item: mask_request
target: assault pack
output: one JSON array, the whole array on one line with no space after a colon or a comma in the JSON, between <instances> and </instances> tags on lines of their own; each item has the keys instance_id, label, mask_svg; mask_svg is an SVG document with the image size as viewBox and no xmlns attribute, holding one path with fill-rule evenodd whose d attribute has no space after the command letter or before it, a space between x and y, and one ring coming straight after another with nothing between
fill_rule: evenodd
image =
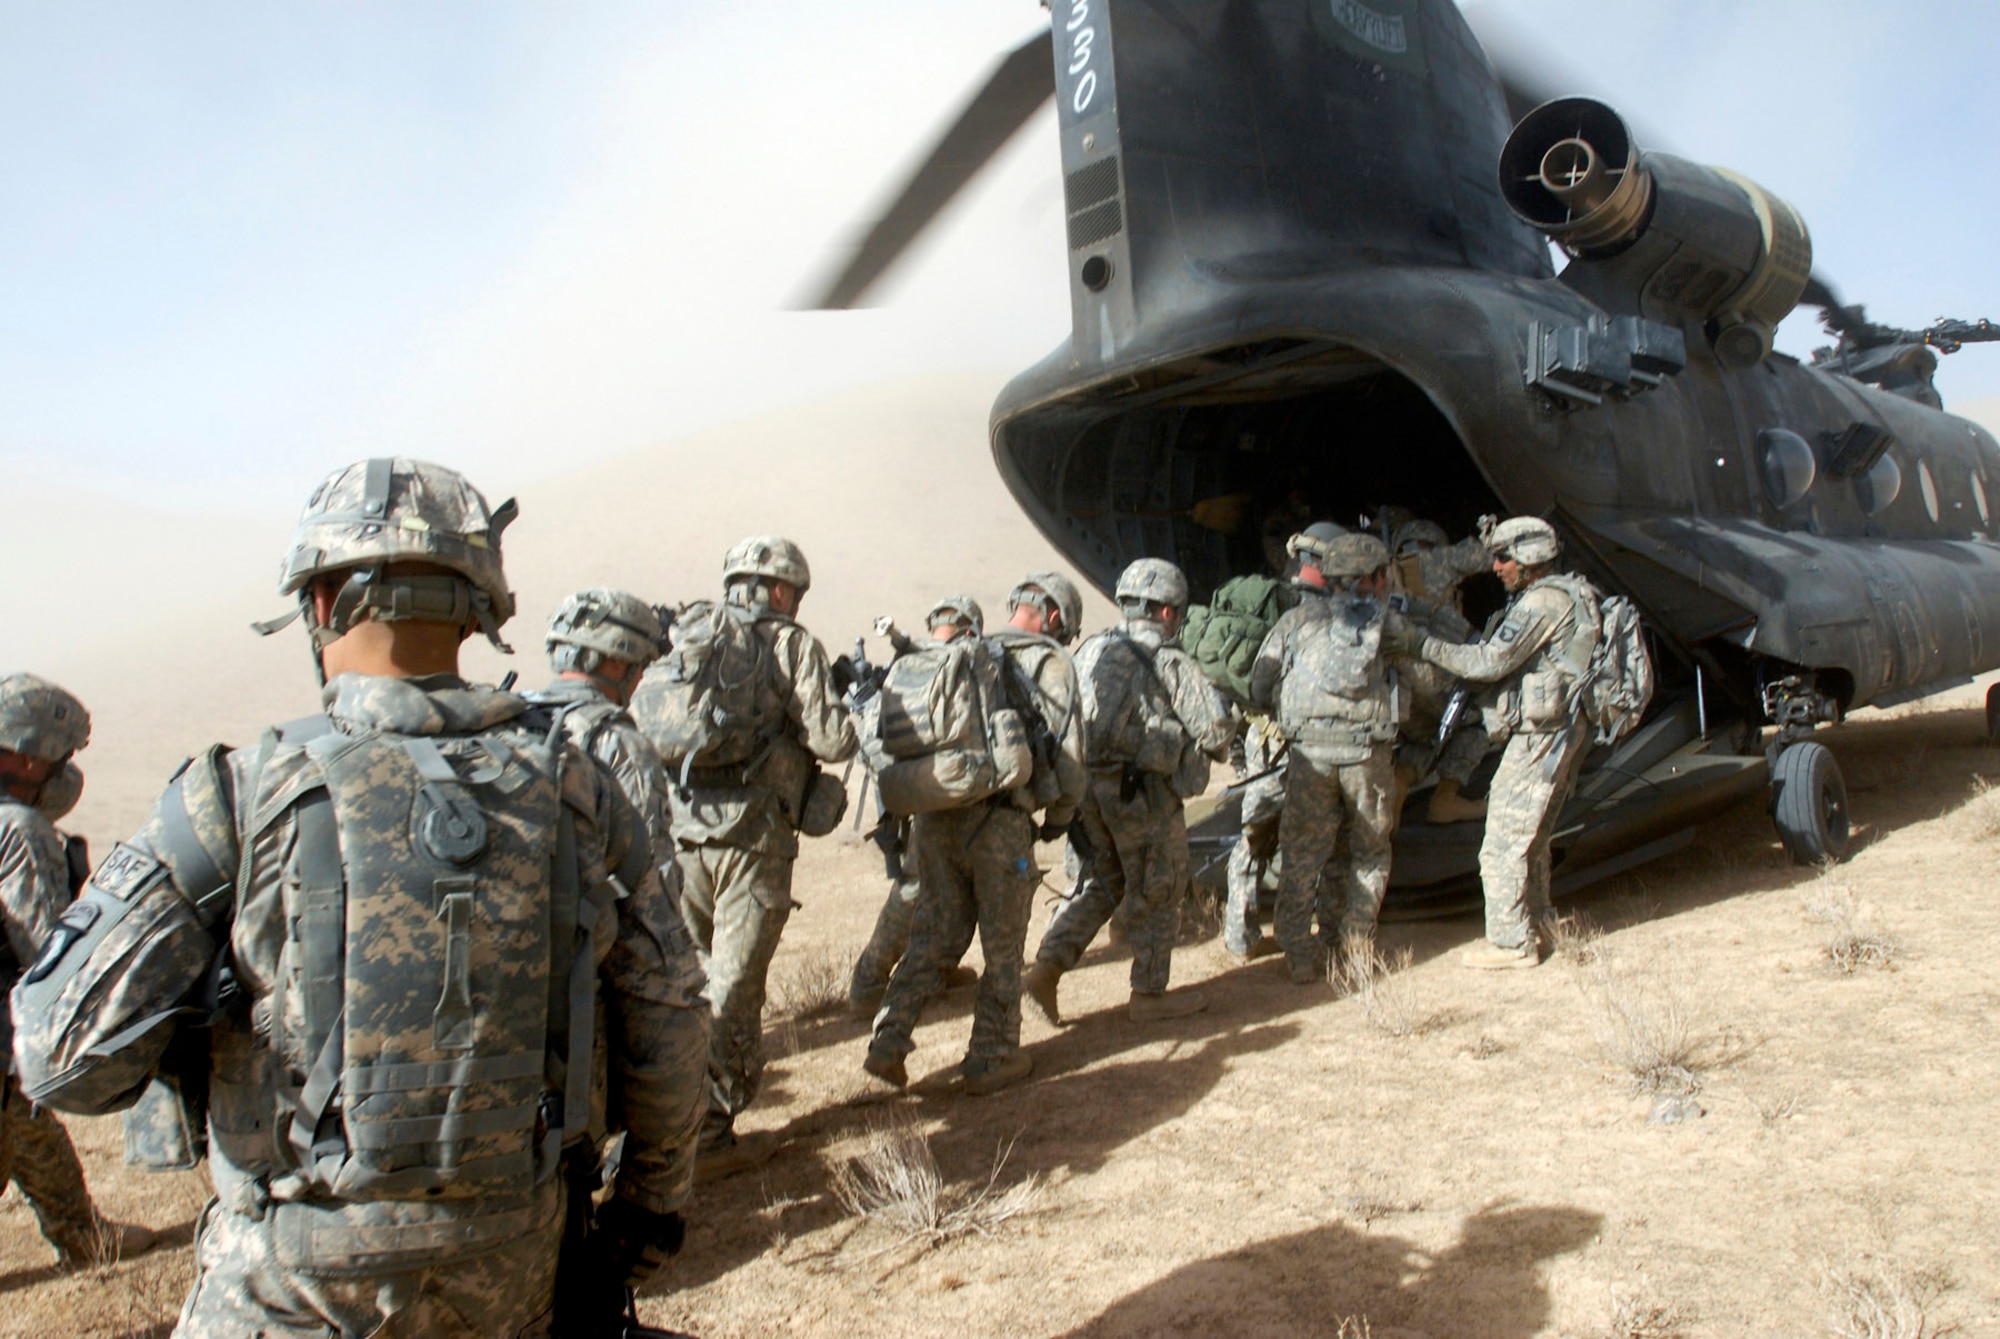
<instances>
[{"instance_id":1,"label":"assault pack","mask_svg":"<svg viewBox=\"0 0 2000 1339\"><path fill-rule=\"evenodd\" d=\"M762 691L769 674L770 649L755 630L757 610L724 602L696 601L683 608L673 622L671 650L645 674L630 703L631 715L656 746L668 771L686 781L693 768L741 766L752 762L763 749L769 722Z\"/></svg>"},{"instance_id":2,"label":"assault pack","mask_svg":"<svg viewBox=\"0 0 2000 1339\"><path fill-rule=\"evenodd\" d=\"M1356 751L1353 761L1360 761L1372 747L1394 740L1402 703L1381 651L1384 617L1381 608L1368 600L1329 598L1322 616L1302 617L1289 636L1280 687L1279 722L1289 740Z\"/></svg>"},{"instance_id":3,"label":"assault pack","mask_svg":"<svg viewBox=\"0 0 2000 1339\"><path fill-rule=\"evenodd\" d=\"M1201 793L1208 786L1209 760L1196 745L1176 711L1172 695L1161 678L1153 649L1121 629L1111 629L1090 638L1079 651L1076 664L1084 700L1086 764L1094 771L1122 768L1128 792L1145 775L1159 776L1174 794L1184 799Z\"/></svg>"},{"instance_id":4,"label":"assault pack","mask_svg":"<svg viewBox=\"0 0 2000 1339\"><path fill-rule=\"evenodd\" d=\"M978 636L962 636L950 642L920 646L892 660L863 721L862 758L876 775L883 806L892 814L907 815L959 807L1017 787L1027 780L1034 764L1027 726L1019 712L1008 705L1002 675L1003 653Z\"/></svg>"},{"instance_id":5,"label":"assault pack","mask_svg":"<svg viewBox=\"0 0 2000 1339\"><path fill-rule=\"evenodd\" d=\"M1210 681L1239 703L1251 702L1251 676L1257 652L1280 616L1297 602L1297 595L1286 583L1265 575L1246 573L1216 588L1207 605L1193 605L1188 608L1180 639L1183 647Z\"/></svg>"},{"instance_id":6,"label":"assault pack","mask_svg":"<svg viewBox=\"0 0 2000 1339\"><path fill-rule=\"evenodd\" d=\"M1598 743L1611 743L1638 726L1655 688L1655 670L1637 607L1623 595L1601 595L1586 579L1572 573L1545 578L1572 597L1578 629L1554 656L1575 681L1572 690L1582 719L1595 727ZM1586 655L1576 653L1584 629L1596 627L1597 638Z\"/></svg>"}]
</instances>

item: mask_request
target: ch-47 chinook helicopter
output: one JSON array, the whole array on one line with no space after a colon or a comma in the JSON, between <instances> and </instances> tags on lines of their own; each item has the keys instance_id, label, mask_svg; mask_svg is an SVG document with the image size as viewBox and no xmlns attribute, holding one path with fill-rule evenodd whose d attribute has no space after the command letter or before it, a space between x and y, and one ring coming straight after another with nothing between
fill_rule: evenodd
<instances>
[{"instance_id":1,"label":"ch-47 chinook helicopter","mask_svg":"<svg viewBox=\"0 0 2000 1339\"><path fill-rule=\"evenodd\" d=\"M1396 501L1463 534L1480 513L1545 515L1560 529L1570 564L1636 602L1656 636L1661 685L1644 725L1590 760L1557 835L1557 892L1675 849L1705 817L1769 785L1774 819L1795 860L1839 858L1849 838L1845 783L1814 728L1858 706L1911 700L2000 665L2000 448L1986 431L1937 407L1933 350L2000 334L1983 322L1904 332L1872 324L1813 277L1807 226L1790 206L1747 178L1641 148L1610 107L1578 96L1535 105L1495 72L1463 17L1447 0L1054 0L1050 30L1008 55L829 286L819 306L850 306L962 184L1052 94L1058 103L1072 310L1071 338L1005 388L991 414L992 453L1007 485L1037 526L1100 589L1137 555L1173 558L1199 593L1263 561L1257 517L1291 494L1338 520ZM1477 824L1428 827L1413 809L1398 837L1393 881L1405 910L1460 897L1476 883ZM1822 306L1839 343L1807 365L1771 349L1774 327L1803 299ZM1549 240L1569 258L1553 273Z\"/></svg>"}]
</instances>

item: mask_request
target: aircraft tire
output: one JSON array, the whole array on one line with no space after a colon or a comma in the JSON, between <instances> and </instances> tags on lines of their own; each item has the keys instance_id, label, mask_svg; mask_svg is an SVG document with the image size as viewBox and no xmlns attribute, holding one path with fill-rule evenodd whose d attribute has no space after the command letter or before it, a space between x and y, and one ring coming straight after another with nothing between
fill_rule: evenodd
<instances>
[{"instance_id":1,"label":"aircraft tire","mask_svg":"<svg viewBox=\"0 0 2000 1339\"><path fill-rule=\"evenodd\" d=\"M1988 687L1985 702L1985 716L1988 743L2000 743L2000 684L1995 684Z\"/></svg>"},{"instance_id":2,"label":"aircraft tire","mask_svg":"<svg viewBox=\"0 0 2000 1339\"><path fill-rule=\"evenodd\" d=\"M1836 758L1823 744L1808 740L1791 744L1779 753L1773 775L1772 817L1794 864L1813 865L1845 859L1850 839L1847 790Z\"/></svg>"}]
</instances>

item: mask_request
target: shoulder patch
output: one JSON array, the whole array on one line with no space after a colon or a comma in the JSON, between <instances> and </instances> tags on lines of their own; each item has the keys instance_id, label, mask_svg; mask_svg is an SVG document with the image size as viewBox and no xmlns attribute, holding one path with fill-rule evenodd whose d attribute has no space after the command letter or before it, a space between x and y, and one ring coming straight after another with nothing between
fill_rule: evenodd
<instances>
[{"instance_id":1,"label":"shoulder patch","mask_svg":"<svg viewBox=\"0 0 2000 1339\"><path fill-rule=\"evenodd\" d=\"M1520 637L1521 629L1517 623L1510 619L1502 623L1497 634L1498 640L1502 643L1512 643Z\"/></svg>"},{"instance_id":2,"label":"shoulder patch","mask_svg":"<svg viewBox=\"0 0 2000 1339\"><path fill-rule=\"evenodd\" d=\"M120 842L97 868L89 882L100 891L127 903L150 878L164 869L162 862L140 849Z\"/></svg>"}]
</instances>

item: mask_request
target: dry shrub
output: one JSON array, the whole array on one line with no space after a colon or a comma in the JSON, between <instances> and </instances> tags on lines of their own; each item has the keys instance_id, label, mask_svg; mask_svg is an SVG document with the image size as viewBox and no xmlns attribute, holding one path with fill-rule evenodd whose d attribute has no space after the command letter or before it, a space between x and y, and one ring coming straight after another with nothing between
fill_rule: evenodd
<instances>
[{"instance_id":1,"label":"dry shrub","mask_svg":"<svg viewBox=\"0 0 2000 1339\"><path fill-rule=\"evenodd\" d=\"M966 1235L991 1236L1001 1224L1035 1208L1044 1188L1035 1174L1004 1188L999 1183L1012 1145L998 1149L992 1170L981 1185L951 1185L945 1181L930 1150L927 1136L908 1118L896 1118L871 1130L865 1150L836 1169L833 1180L834 1196L849 1213L885 1227L899 1244L913 1244L925 1250Z\"/></svg>"},{"instance_id":2,"label":"dry shrub","mask_svg":"<svg viewBox=\"0 0 2000 1339\"><path fill-rule=\"evenodd\" d=\"M1554 916L1546 922L1551 941L1552 956L1575 968L1588 967L1597 960L1602 950L1601 929L1587 916L1581 913Z\"/></svg>"},{"instance_id":3,"label":"dry shrub","mask_svg":"<svg viewBox=\"0 0 2000 1339\"><path fill-rule=\"evenodd\" d=\"M1344 1316L1339 1322L1334 1339L1372 1339L1372 1331L1369 1320L1366 1316Z\"/></svg>"},{"instance_id":4,"label":"dry shrub","mask_svg":"<svg viewBox=\"0 0 2000 1339\"><path fill-rule=\"evenodd\" d=\"M1932 1339L1959 1331L1958 1324L1935 1321L1929 1313L1940 1297L1956 1285L1946 1270L1934 1268L1907 1269L1865 1256L1859 1263L1824 1269L1821 1282L1829 1301L1828 1334L1835 1339Z\"/></svg>"},{"instance_id":5,"label":"dry shrub","mask_svg":"<svg viewBox=\"0 0 2000 1339\"><path fill-rule=\"evenodd\" d=\"M772 992L772 1005L780 1016L797 1021L810 1021L845 1011L852 958L827 945L816 945L802 954L776 984Z\"/></svg>"},{"instance_id":6,"label":"dry shrub","mask_svg":"<svg viewBox=\"0 0 2000 1339\"><path fill-rule=\"evenodd\" d=\"M1683 960L1669 955L1636 966L1601 944L1592 962L1580 969L1582 986L1592 1006L1591 1028L1606 1059L1630 1077L1635 1092L1685 1096L1698 1091L1701 1072L1725 1059L1726 1038L1707 1018L1700 993Z\"/></svg>"},{"instance_id":7,"label":"dry shrub","mask_svg":"<svg viewBox=\"0 0 2000 1339\"><path fill-rule=\"evenodd\" d=\"M1411 950L1405 946L1386 958L1369 937L1352 935L1346 939L1333 972L1333 985L1359 1003L1367 1020L1378 1032L1397 1038L1424 1034L1439 1025L1440 1014L1424 1008L1408 972L1414 958Z\"/></svg>"},{"instance_id":8,"label":"dry shrub","mask_svg":"<svg viewBox=\"0 0 2000 1339\"><path fill-rule=\"evenodd\" d=\"M1678 1305L1653 1303L1642 1299L1621 1296L1613 1292L1610 1320L1605 1332L1609 1339L1678 1339L1687 1334L1692 1323L1690 1315Z\"/></svg>"},{"instance_id":9,"label":"dry shrub","mask_svg":"<svg viewBox=\"0 0 2000 1339\"><path fill-rule=\"evenodd\" d=\"M1902 955L1898 944L1874 923L1874 918L1852 889L1822 876L1805 902L1805 914L1810 921L1823 929L1823 950L1828 961L1840 972L1850 974L1863 967L1887 968Z\"/></svg>"},{"instance_id":10,"label":"dry shrub","mask_svg":"<svg viewBox=\"0 0 2000 1339\"><path fill-rule=\"evenodd\" d=\"M1990 841L2000 837L2000 790L1984 777L1974 776L1972 783L1972 796L1960 810L1960 821L1969 836L1975 840Z\"/></svg>"},{"instance_id":11,"label":"dry shrub","mask_svg":"<svg viewBox=\"0 0 2000 1339\"><path fill-rule=\"evenodd\" d=\"M1221 934L1227 893L1201 884L1191 884L1183 900L1177 938L1179 944L1191 944L1203 942Z\"/></svg>"}]
</instances>

